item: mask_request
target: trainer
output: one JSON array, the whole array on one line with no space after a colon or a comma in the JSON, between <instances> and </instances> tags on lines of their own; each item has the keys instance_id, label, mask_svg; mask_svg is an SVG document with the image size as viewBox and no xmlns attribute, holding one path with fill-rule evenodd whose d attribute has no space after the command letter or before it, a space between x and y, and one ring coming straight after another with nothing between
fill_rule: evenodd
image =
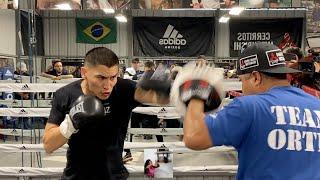
<instances>
[{"instance_id":1,"label":"trainer","mask_svg":"<svg viewBox=\"0 0 320 180\"><path fill-rule=\"evenodd\" d=\"M283 54L279 48L274 45L265 43L257 43L246 48L242 53L239 59L237 72L242 83L242 89L244 96L235 99L215 115L206 114L204 110L207 104L209 97L199 96L204 89L199 86L190 85L190 80L188 81L189 86L183 86L180 92L180 98L188 102L184 123L184 140L187 147L196 150L206 149L215 146L227 145L235 147L238 152L239 163L237 175L237 179L242 180L256 179L258 180L269 179L282 180L286 179L295 180L307 179L312 180L320 179L320 172L318 168L320 161L320 100L306 93L300 89L291 86L286 78L286 73L294 73L298 71L286 67ZM208 81L204 77L202 81ZM191 98L185 99L186 95ZM220 88L210 84L216 88ZM194 95L190 97L190 93Z\"/></svg>"}]
</instances>

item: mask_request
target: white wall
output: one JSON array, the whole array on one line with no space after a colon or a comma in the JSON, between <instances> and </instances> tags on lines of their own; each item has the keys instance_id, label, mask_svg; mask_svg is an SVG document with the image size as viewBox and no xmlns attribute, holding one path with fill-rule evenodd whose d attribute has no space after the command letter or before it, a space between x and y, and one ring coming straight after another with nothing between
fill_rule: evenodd
<instances>
[{"instance_id":1,"label":"white wall","mask_svg":"<svg viewBox=\"0 0 320 180\"><path fill-rule=\"evenodd\" d=\"M15 15L15 11L11 10L1 10L0 13L0 54L4 55L15 56L16 54L16 32Z\"/></svg>"}]
</instances>

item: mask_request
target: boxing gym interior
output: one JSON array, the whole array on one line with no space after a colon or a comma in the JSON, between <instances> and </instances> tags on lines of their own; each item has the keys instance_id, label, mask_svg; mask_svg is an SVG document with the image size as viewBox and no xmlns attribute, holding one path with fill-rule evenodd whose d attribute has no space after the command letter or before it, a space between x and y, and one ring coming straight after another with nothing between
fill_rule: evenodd
<instances>
[{"instance_id":1,"label":"boxing gym interior","mask_svg":"<svg viewBox=\"0 0 320 180\"><path fill-rule=\"evenodd\" d=\"M68 95L59 92L59 101L56 91L77 81L81 82L86 77L87 59L92 49L103 47L114 53L118 57L115 79L139 85L146 78L150 78L150 88L161 89L167 82L170 87L174 87L176 79L181 79L189 64L193 64L195 69L201 65L214 69L212 78L219 77L219 85L213 84L214 88L219 90L219 104L205 113L214 117L231 103L246 96L243 86L244 81L239 79L239 70L259 66L254 60L243 64L238 57L249 47L261 42L275 45L280 49L284 59L282 64L300 72L286 75L289 85L317 99L320 99L320 0L315 0L0 0L0 163L0 179L9 180L31 180L36 179L43 180L68 179L66 175L67 158L68 154L80 151L71 139L83 130L75 126L74 117L64 125L69 133L70 124L74 129L60 146L51 151L47 149L45 138L52 113L64 105L70 99ZM185 143L185 114L191 102L176 103L172 101L174 94L180 95L184 87L172 88L166 95L171 101L166 103L141 103L128 111L120 108L132 105L130 98L120 97L116 101L112 93L118 92L120 86L116 85L104 95L113 97L117 105L116 110L105 106L104 113L114 112L127 115L129 123L124 125L123 138L119 142L119 158L111 164L119 163L128 172L127 176L116 178L96 178L93 174L91 179L128 179L132 180L149 179L202 180L224 180L247 179L239 177L239 165L238 146L220 145L198 150ZM88 144L85 160L96 156ZM93 131L88 133L108 133L109 129L99 128L101 132ZM83 113L80 106L75 106L75 113ZM90 145L99 140L87 137ZM291 138L289 129L287 134L275 134ZM62 121L67 122L62 118L60 123L55 124L57 129ZM87 179L79 177L69 179ZM299 133L302 139L306 136ZM114 122L106 122L107 126ZM247 116L247 112L240 115ZM158 95L154 98L163 98ZM124 90L129 88L121 86ZM121 138L115 135L115 139Z\"/></svg>"}]
</instances>

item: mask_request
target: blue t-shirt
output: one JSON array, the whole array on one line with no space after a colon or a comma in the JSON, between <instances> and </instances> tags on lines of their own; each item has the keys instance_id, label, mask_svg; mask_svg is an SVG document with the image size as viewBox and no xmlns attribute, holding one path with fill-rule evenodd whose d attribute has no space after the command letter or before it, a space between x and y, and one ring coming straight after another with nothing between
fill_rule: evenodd
<instances>
[{"instance_id":1,"label":"blue t-shirt","mask_svg":"<svg viewBox=\"0 0 320 180\"><path fill-rule=\"evenodd\" d=\"M239 163L237 179L252 180L261 180L265 179L280 180L320 180L320 100L304 92L300 89L292 87L275 87L264 93L240 97L235 99L215 116L207 115L205 119L208 127L212 142L215 146L224 145L230 145L235 147L238 152Z\"/></svg>"}]
</instances>

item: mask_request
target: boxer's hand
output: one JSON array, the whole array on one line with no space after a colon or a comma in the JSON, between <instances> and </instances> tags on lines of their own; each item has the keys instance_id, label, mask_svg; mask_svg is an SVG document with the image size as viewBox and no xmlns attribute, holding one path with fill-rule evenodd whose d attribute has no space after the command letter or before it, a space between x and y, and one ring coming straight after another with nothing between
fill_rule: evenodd
<instances>
[{"instance_id":1,"label":"boxer's hand","mask_svg":"<svg viewBox=\"0 0 320 180\"><path fill-rule=\"evenodd\" d=\"M160 99L161 98L169 98L170 91L171 87L171 82L169 81L151 80L152 79L143 79L136 85L143 90L147 91L151 90L156 92Z\"/></svg>"},{"instance_id":2,"label":"boxer's hand","mask_svg":"<svg viewBox=\"0 0 320 180\"><path fill-rule=\"evenodd\" d=\"M171 82L169 79L169 75L167 72L166 68L160 67L158 67L151 77L147 78L145 77L140 80L137 85L137 87L142 89L143 90L147 91L151 90L157 93L158 99L169 99L170 92L171 86Z\"/></svg>"},{"instance_id":3,"label":"boxer's hand","mask_svg":"<svg viewBox=\"0 0 320 180\"><path fill-rule=\"evenodd\" d=\"M205 105L204 108L205 112L210 111L211 111L218 108L219 107L221 103L221 99L216 89L205 80L187 80L181 85L179 89L180 93L180 97L181 99L186 105L187 106L191 99L198 99L203 100Z\"/></svg>"},{"instance_id":4,"label":"boxer's hand","mask_svg":"<svg viewBox=\"0 0 320 180\"><path fill-rule=\"evenodd\" d=\"M70 110L69 115L67 115L65 119L60 125L60 131L62 135L68 139L69 139L71 135L79 130L79 129L87 127L97 123L97 121L101 121L104 117L104 108L100 101L100 100L93 96L86 95L82 95L73 103Z\"/></svg>"},{"instance_id":5,"label":"boxer's hand","mask_svg":"<svg viewBox=\"0 0 320 180\"><path fill-rule=\"evenodd\" d=\"M94 96L84 95L82 95L74 102L71 109L69 114L75 129L80 129L85 127L88 125L93 124L98 121L100 121L103 117L104 119L104 108L100 100Z\"/></svg>"}]
</instances>

